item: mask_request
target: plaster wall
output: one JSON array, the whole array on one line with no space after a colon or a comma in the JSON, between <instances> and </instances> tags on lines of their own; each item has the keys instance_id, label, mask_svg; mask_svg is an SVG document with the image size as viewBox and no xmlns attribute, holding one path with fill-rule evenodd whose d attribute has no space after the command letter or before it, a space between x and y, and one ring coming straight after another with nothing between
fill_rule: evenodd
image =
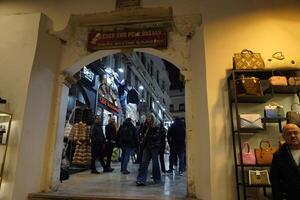
<instances>
[{"instance_id":1,"label":"plaster wall","mask_svg":"<svg viewBox=\"0 0 300 200\"><path fill-rule=\"evenodd\" d=\"M0 24L1 30L6 30L0 32L1 43L0 44L0 55L1 53L0 66L1 71L0 76L0 95L8 101L7 105L1 105L0 109L13 114L13 119L11 133L8 148L8 152L4 170L4 175L0 192L0 199L12 199L13 190L15 190L16 170L17 168L20 149L20 142L22 134L27 94L31 70L34 60L33 60L36 48L40 14L29 14L25 15L20 15L0 16Z\"/></svg>"}]
</instances>

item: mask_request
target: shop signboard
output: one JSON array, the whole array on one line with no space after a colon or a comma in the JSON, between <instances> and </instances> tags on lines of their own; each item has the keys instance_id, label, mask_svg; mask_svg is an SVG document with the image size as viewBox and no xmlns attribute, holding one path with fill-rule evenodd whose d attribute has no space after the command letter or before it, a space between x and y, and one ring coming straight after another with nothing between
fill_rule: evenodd
<instances>
[{"instance_id":1,"label":"shop signboard","mask_svg":"<svg viewBox=\"0 0 300 200\"><path fill-rule=\"evenodd\" d=\"M100 97L99 99L99 103L105 107L106 107L110 110L114 111L114 112L118 113L119 109L118 106L115 105L111 102L105 98L104 97Z\"/></svg>"},{"instance_id":2,"label":"shop signboard","mask_svg":"<svg viewBox=\"0 0 300 200\"><path fill-rule=\"evenodd\" d=\"M140 7L141 5L141 0L116 0L116 8L125 8Z\"/></svg>"},{"instance_id":3,"label":"shop signboard","mask_svg":"<svg viewBox=\"0 0 300 200\"><path fill-rule=\"evenodd\" d=\"M89 51L93 51L106 49L127 48L138 48L149 47L161 49L167 48L168 36L168 32L165 28L161 27L159 28L152 28L142 29L115 31L99 31L94 29L89 31L88 38L88 43L87 47Z\"/></svg>"}]
</instances>

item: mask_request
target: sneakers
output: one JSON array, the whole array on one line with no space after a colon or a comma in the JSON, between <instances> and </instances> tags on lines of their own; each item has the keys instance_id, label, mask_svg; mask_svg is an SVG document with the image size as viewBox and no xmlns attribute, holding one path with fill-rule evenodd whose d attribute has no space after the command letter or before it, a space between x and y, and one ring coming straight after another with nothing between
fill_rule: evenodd
<instances>
[{"instance_id":1,"label":"sneakers","mask_svg":"<svg viewBox=\"0 0 300 200\"><path fill-rule=\"evenodd\" d=\"M113 172L114 170L114 168L107 168L106 170L105 168L103 172Z\"/></svg>"},{"instance_id":2,"label":"sneakers","mask_svg":"<svg viewBox=\"0 0 300 200\"><path fill-rule=\"evenodd\" d=\"M173 173L173 170L170 169L166 171L166 173L170 173L168 174Z\"/></svg>"},{"instance_id":3,"label":"sneakers","mask_svg":"<svg viewBox=\"0 0 300 200\"><path fill-rule=\"evenodd\" d=\"M145 183L140 181L136 181L136 185L139 186L146 186L146 184Z\"/></svg>"},{"instance_id":4,"label":"sneakers","mask_svg":"<svg viewBox=\"0 0 300 200\"><path fill-rule=\"evenodd\" d=\"M183 171L179 171L179 176L183 176L183 174L184 176Z\"/></svg>"},{"instance_id":5,"label":"sneakers","mask_svg":"<svg viewBox=\"0 0 300 200\"><path fill-rule=\"evenodd\" d=\"M127 170L123 171L120 173L127 175L125 174L129 174L131 173Z\"/></svg>"}]
</instances>

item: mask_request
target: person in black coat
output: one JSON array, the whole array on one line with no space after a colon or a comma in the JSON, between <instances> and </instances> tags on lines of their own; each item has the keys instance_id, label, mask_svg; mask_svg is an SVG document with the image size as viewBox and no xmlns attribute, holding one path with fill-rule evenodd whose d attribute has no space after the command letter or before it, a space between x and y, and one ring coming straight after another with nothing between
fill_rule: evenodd
<instances>
[{"instance_id":1,"label":"person in black coat","mask_svg":"<svg viewBox=\"0 0 300 200\"><path fill-rule=\"evenodd\" d=\"M161 137L161 146L159 152L159 156L160 162L161 170L164 174L166 172L164 158L165 153L166 141L166 131L163 125L163 123L162 121L160 125Z\"/></svg>"},{"instance_id":2,"label":"person in black coat","mask_svg":"<svg viewBox=\"0 0 300 200\"><path fill-rule=\"evenodd\" d=\"M300 200L300 136L299 127L294 124L286 124L283 129L283 136L285 140L285 144L282 145L278 151L274 153L273 158L270 174L270 179L272 186L272 200Z\"/></svg>"},{"instance_id":3,"label":"person in black coat","mask_svg":"<svg viewBox=\"0 0 300 200\"><path fill-rule=\"evenodd\" d=\"M107 158L106 164L106 168L105 172L111 172L115 169L111 168L111 161L113 150L115 146L117 138L116 124L115 121L114 117L110 117L108 122L109 122L105 127L105 131L106 141L105 145Z\"/></svg>"},{"instance_id":4,"label":"person in black coat","mask_svg":"<svg viewBox=\"0 0 300 200\"><path fill-rule=\"evenodd\" d=\"M152 161L152 172L154 183L160 183L161 181L161 176L158 158L159 152L161 148L161 138L162 138L161 134L160 127L156 126L155 121L155 116L152 114L148 114L146 120L145 125L142 130L142 135L144 136L142 140L143 152L143 156L142 161L137 178L136 182L137 186L142 186L146 185L147 176L148 170L148 166L150 162L151 159Z\"/></svg>"},{"instance_id":5,"label":"person in black coat","mask_svg":"<svg viewBox=\"0 0 300 200\"><path fill-rule=\"evenodd\" d=\"M101 124L101 120L100 116L96 116L94 125L92 126L91 137L91 152L92 156L91 165L91 173L98 174L100 173L96 170L95 161L98 157L105 172L106 168L104 160L104 153L105 141L105 137L102 128Z\"/></svg>"},{"instance_id":6,"label":"person in black coat","mask_svg":"<svg viewBox=\"0 0 300 200\"><path fill-rule=\"evenodd\" d=\"M122 150L121 161L121 173L124 174L128 174L130 173L127 169L128 164L130 159L131 151L136 147L138 142L136 132L136 128L133 124L131 118L127 118L124 122L120 127L118 131L118 142Z\"/></svg>"},{"instance_id":7,"label":"person in black coat","mask_svg":"<svg viewBox=\"0 0 300 200\"><path fill-rule=\"evenodd\" d=\"M170 147L169 166L169 170L167 171L172 174L173 169L173 165L175 165L176 158L178 157L179 163L179 175L183 175L184 168L184 164L185 144L185 139L186 135L185 130L185 126L181 119L177 117L175 117L174 123L169 127L167 135L167 139Z\"/></svg>"}]
</instances>

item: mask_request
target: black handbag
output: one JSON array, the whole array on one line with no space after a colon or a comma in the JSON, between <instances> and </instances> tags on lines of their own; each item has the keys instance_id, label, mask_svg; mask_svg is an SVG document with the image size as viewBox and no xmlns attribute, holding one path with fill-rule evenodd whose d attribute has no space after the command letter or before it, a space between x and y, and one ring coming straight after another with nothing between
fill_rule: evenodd
<instances>
[{"instance_id":1,"label":"black handbag","mask_svg":"<svg viewBox=\"0 0 300 200\"><path fill-rule=\"evenodd\" d=\"M293 103L291 106L291 111L288 111L286 115L287 120L287 124L288 123L296 124L299 128L300 126L300 112L294 111L293 107L295 106L293 105L297 105L300 106L300 104L296 103Z\"/></svg>"}]
</instances>

